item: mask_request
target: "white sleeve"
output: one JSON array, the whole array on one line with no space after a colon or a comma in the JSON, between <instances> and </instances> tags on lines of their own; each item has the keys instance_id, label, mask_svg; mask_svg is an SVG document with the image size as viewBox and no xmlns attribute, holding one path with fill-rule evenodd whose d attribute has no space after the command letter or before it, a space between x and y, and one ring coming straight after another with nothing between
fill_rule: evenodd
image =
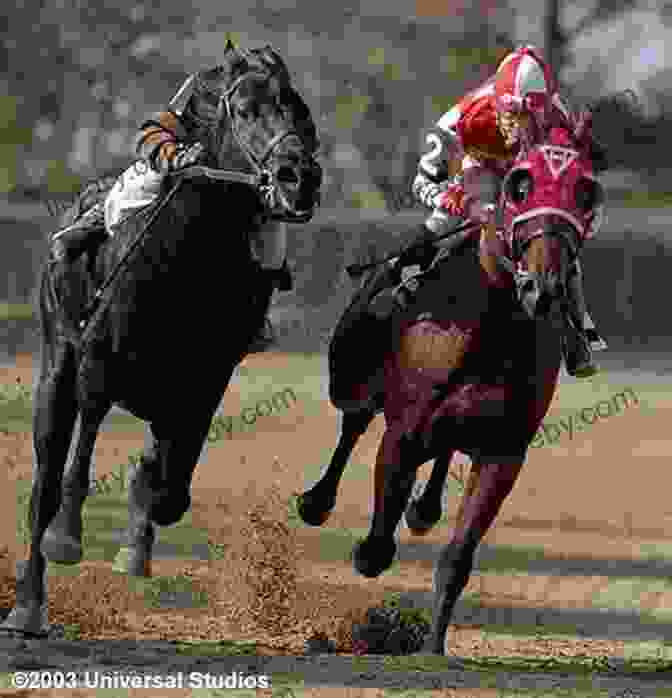
<instances>
[{"instance_id":1,"label":"white sleeve","mask_svg":"<svg viewBox=\"0 0 672 698\"><path fill-rule=\"evenodd\" d=\"M451 162L463 155L455 127L460 115L458 108L454 107L437 121L435 125L428 129L425 136L426 152L419 158L418 171L413 184L413 193L417 200L426 206L432 208L434 199L449 179Z\"/></svg>"}]
</instances>

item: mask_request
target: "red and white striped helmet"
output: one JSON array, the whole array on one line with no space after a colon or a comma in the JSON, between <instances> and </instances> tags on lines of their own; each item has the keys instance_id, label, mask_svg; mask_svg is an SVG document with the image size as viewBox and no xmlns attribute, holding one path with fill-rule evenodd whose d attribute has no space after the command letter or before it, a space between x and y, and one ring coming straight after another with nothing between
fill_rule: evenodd
<instances>
[{"instance_id":1,"label":"red and white striped helmet","mask_svg":"<svg viewBox=\"0 0 672 698\"><path fill-rule=\"evenodd\" d=\"M516 49L505 57L498 66L495 76L495 104L498 112L528 113L533 117L537 126L542 127L546 124L550 109L551 99L557 91L557 84L550 67L543 58L539 50L533 46L526 45Z\"/></svg>"}]
</instances>

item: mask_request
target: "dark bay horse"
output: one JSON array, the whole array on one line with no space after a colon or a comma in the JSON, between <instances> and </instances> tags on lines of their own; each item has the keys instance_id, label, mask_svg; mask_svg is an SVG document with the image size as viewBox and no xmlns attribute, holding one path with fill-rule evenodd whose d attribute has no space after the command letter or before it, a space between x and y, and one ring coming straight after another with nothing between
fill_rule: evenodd
<instances>
[{"instance_id":1,"label":"dark bay horse","mask_svg":"<svg viewBox=\"0 0 672 698\"><path fill-rule=\"evenodd\" d=\"M213 148L205 162L165 177L160 198L132 217L88 260L86 254L68 271L57 274L54 264L46 263L41 276L39 307L42 339L40 373L34 403L33 437L37 463L29 506L30 555L22 575L17 575L17 602L1 629L42 636L48 629L45 577L46 559L71 565L82 560L82 506L89 490L89 464L99 428L109 410L117 404L149 424L152 440L129 480L129 515L124 566L129 575L148 575L156 525L167 526L178 522L189 508L191 480L212 419L237 364L244 357L263 319L269 298L258 299L259 266L251 251L249 235L268 212L290 221L309 221L318 202L321 178L315 158L316 138L312 117L294 91L282 58L269 47L245 51L228 44L214 76L219 80L219 119ZM77 417L81 425L71 470L63 473ZM91 300L98 301L88 323L85 313ZM271 210L267 201L270 191L277 205Z\"/></svg>"},{"instance_id":2,"label":"dark bay horse","mask_svg":"<svg viewBox=\"0 0 672 698\"><path fill-rule=\"evenodd\" d=\"M452 456L457 450L469 456L473 463L450 543L441 552L435 571L433 625L428 648L441 655L453 609L471 574L474 553L515 483L524 462L528 448L552 401L561 364L561 343L570 327L565 310L567 275L585 236L585 216L604 194L592 174L590 157L582 142L563 129L553 129L546 142L533 149L518 161L503 184L499 203L505 217L502 233L492 224L477 228L478 236L446 257L434 279L427 278L412 304L383 339L390 342L388 351L381 356L375 378L347 383L346 366L332 351L330 367L339 366L342 375L331 374L331 400L344 413L339 442L331 463L317 483L298 498L298 510L305 523L322 525L335 505L340 478L356 442L379 410L385 415L386 429L377 454L374 476L374 512L369 534L353 551L354 568L366 577L377 577L392 564L396 551L395 533L404 512L411 533L423 535L441 518L441 497ZM353 350L364 342L352 315L336 331L330 349L347 346L343 329L350 331ZM435 462L428 483L418 501L410 498L418 467L434 458ZM366 302L364 291L354 302Z\"/></svg>"}]
</instances>

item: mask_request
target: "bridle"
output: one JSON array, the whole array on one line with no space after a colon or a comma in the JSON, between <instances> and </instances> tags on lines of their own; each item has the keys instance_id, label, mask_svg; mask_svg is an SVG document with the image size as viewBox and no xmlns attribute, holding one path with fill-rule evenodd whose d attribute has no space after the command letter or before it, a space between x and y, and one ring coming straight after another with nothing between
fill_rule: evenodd
<instances>
[{"instance_id":1,"label":"bridle","mask_svg":"<svg viewBox=\"0 0 672 698\"><path fill-rule=\"evenodd\" d=\"M259 71L251 71L237 77L224 93L220 94L217 110L217 123L221 124L225 115L228 119L233 137L236 144L253 170L252 174L245 173L237 170L231 170L198 166L186 168L179 173L187 177L205 174L212 179L245 183L257 190L264 202L273 206L277 196L278 183L274 174L267 164L269 158L280 143L290 136L300 136L295 129L286 129L275 135L267 145L261 156L257 156L241 137L234 118L231 102L232 97L243 82L252 77L257 77L267 81L273 77L273 73L266 73ZM291 219L300 222L298 217Z\"/></svg>"},{"instance_id":2,"label":"bridle","mask_svg":"<svg viewBox=\"0 0 672 698\"><path fill-rule=\"evenodd\" d=\"M175 173L175 181L166 195L152 213L149 219L135 238L126 248L121 258L95 293L93 298L83 312L83 319L78 323L82 334L80 341L82 346L88 343L92 337L93 315L102 312L101 305L105 292L125 266L130 255L141 243L149 228L160 212L167 204L185 179L204 176L211 180L232 182L246 184L259 193L266 204L272 204L276 200L278 185L275 175L267 166L267 161L280 142L293 135L300 136L294 129L286 129L275 136L268 144L262 156L257 157L240 136L236 127L231 108L231 98L242 82L253 76L260 77L268 82L274 74L258 71L252 71L239 76L219 98L217 110L217 125L222 123L224 115L228 117L233 138L253 170L252 174L236 170L213 168L202 165L195 165L183 168ZM293 216L292 222L302 222L301 216Z\"/></svg>"}]
</instances>

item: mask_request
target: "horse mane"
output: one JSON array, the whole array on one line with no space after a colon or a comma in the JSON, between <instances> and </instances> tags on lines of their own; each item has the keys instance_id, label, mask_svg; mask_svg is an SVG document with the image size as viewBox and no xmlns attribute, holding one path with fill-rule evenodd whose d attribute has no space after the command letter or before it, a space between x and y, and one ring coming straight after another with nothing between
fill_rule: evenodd
<instances>
[{"instance_id":1,"label":"horse mane","mask_svg":"<svg viewBox=\"0 0 672 698\"><path fill-rule=\"evenodd\" d=\"M311 151L315 152L319 147L319 142L316 126L310 109L300 95L292 85L292 77L285 61L279 52L269 44L259 47L247 49L236 48L229 40L225 50L225 56L229 63L219 67L220 71L228 72L230 76L235 77L249 71L267 72L278 78L282 86L281 97L283 103L292 110L296 120L297 128L302 138L308 143Z\"/></svg>"},{"instance_id":2,"label":"horse mane","mask_svg":"<svg viewBox=\"0 0 672 698\"><path fill-rule=\"evenodd\" d=\"M284 60L276 50L268 44L259 48L245 49L235 46L229 39L226 45L222 62L213 68L198 71L196 78L201 87L212 92L220 92L226 89L235 79L249 72L268 73L278 78L283 85L289 86L292 81L291 75Z\"/></svg>"}]
</instances>

